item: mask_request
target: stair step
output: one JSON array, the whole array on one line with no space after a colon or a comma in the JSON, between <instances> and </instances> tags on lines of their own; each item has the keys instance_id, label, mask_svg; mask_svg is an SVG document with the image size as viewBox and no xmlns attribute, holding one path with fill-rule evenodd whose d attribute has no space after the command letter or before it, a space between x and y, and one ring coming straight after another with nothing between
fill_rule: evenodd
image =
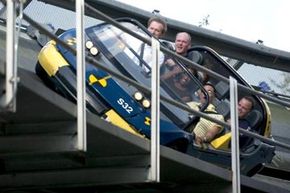
<instances>
[{"instance_id":1,"label":"stair step","mask_svg":"<svg viewBox=\"0 0 290 193\"><path fill-rule=\"evenodd\" d=\"M28 135L47 134L49 135L52 134L58 135L63 134L74 134L77 132L76 125L76 121L57 121L53 122L47 122L17 123L4 124L0 125L0 136L9 136L24 135Z\"/></svg>"}]
</instances>

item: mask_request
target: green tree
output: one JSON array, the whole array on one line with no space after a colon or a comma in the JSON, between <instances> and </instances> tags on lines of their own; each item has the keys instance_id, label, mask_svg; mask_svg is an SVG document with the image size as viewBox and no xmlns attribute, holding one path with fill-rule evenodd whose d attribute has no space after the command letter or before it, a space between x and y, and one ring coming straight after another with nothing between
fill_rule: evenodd
<instances>
[{"instance_id":1,"label":"green tree","mask_svg":"<svg viewBox=\"0 0 290 193\"><path fill-rule=\"evenodd\" d=\"M201 22L200 20L198 27L202 27L210 25L209 24L209 19L210 15L209 14L203 18Z\"/></svg>"}]
</instances>

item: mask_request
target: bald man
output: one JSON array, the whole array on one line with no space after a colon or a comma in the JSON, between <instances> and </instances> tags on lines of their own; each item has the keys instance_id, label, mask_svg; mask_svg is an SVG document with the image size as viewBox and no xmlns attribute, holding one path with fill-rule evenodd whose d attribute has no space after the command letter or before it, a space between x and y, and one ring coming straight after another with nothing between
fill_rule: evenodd
<instances>
[{"instance_id":1,"label":"bald man","mask_svg":"<svg viewBox=\"0 0 290 193\"><path fill-rule=\"evenodd\" d=\"M175 44L175 51L176 53L181 55L185 57L188 57L188 52L187 52L188 50L191 46L191 38L190 34L189 34L186 32L180 32L176 35Z\"/></svg>"}]
</instances>

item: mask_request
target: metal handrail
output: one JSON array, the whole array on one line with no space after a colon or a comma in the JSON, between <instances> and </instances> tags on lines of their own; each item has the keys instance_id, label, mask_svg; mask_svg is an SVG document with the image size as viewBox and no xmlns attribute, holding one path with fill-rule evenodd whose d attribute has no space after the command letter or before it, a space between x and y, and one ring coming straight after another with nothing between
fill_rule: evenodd
<instances>
[{"instance_id":1,"label":"metal handrail","mask_svg":"<svg viewBox=\"0 0 290 193\"><path fill-rule=\"evenodd\" d=\"M87 62L91 63L95 65L102 70L103 70L109 73L113 76L130 84L131 84L137 88L141 91L147 94L151 94L151 90L137 83L133 80L129 78L124 76L121 74L114 71L109 68L102 65L93 58L88 56L85 57L85 58ZM232 127L228 123L215 119L208 115L192 109L188 106L177 101L172 100L161 95L160 99L168 103L178 107L191 113L192 113L197 116L203 117L211 121L213 121L225 127ZM42 32L47 35L52 39L54 40L62 46L74 54L76 54L76 50L67 44L63 41L58 39L58 37L53 34L46 29L35 21L25 14L24 15L24 19L32 25L37 28ZM247 136L259 139L260 140L269 144L274 145L290 150L290 145L267 138L264 137L258 134L239 128L239 132ZM252 89L246 88L250 91L254 92ZM162 44L160 47L161 51L163 49ZM174 52L172 54L177 56ZM169 53L171 51L167 49ZM212 72L210 73L216 73L214 72L210 71ZM238 87L240 86L238 83Z\"/></svg>"},{"instance_id":2,"label":"metal handrail","mask_svg":"<svg viewBox=\"0 0 290 193\"><path fill-rule=\"evenodd\" d=\"M84 36L84 0L76 0L76 31L77 51L76 55L77 65L77 78L76 76L77 82L77 132L78 130L77 138L78 142L77 143L77 148L81 151L86 151L87 149L87 135L86 122L86 105L85 98L86 92L85 94L86 89L85 78L85 65Z\"/></svg>"},{"instance_id":3,"label":"metal handrail","mask_svg":"<svg viewBox=\"0 0 290 193\"><path fill-rule=\"evenodd\" d=\"M232 187L233 193L239 193L241 192L240 183L240 156L239 141L238 112L237 106L238 102L238 100L237 81L232 77L230 77L230 101L231 125L231 140L231 162L233 175L232 176Z\"/></svg>"},{"instance_id":4,"label":"metal handrail","mask_svg":"<svg viewBox=\"0 0 290 193\"><path fill-rule=\"evenodd\" d=\"M0 106L6 110L13 112L16 112L16 102L17 84L18 80L17 73L17 59L18 41L18 37L19 33L20 32L16 33L15 23L16 25L16 2L14 1L7 1L7 15L6 48L6 61L5 82L5 93L1 99L0 100ZM20 14L22 17L22 2L20 2ZM22 18L20 16L20 22Z\"/></svg>"},{"instance_id":5,"label":"metal handrail","mask_svg":"<svg viewBox=\"0 0 290 193\"><path fill-rule=\"evenodd\" d=\"M160 180L160 123L160 77L159 59L160 49L160 45L158 41L153 37L151 38L152 44L152 66L151 71L152 69L151 86L152 93L151 96L151 149L151 171L150 180L152 181L159 182Z\"/></svg>"}]
</instances>

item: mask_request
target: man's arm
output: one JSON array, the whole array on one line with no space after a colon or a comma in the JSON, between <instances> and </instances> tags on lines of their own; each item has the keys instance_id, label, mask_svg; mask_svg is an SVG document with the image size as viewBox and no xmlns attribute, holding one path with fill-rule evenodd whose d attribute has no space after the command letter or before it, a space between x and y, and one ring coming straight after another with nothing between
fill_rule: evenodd
<instances>
[{"instance_id":1,"label":"man's arm","mask_svg":"<svg viewBox=\"0 0 290 193\"><path fill-rule=\"evenodd\" d=\"M221 131L221 127L218 125L214 125L206 134L203 140L203 142L208 142L212 141L217 134Z\"/></svg>"},{"instance_id":2,"label":"man's arm","mask_svg":"<svg viewBox=\"0 0 290 193\"><path fill-rule=\"evenodd\" d=\"M182 70L179 66L174 66L174 67L171 71L167 71L169 72L163 74L161 77L162 80L166 80L170 78L174 78L174 76L183 71Z\"/></svg>"},{"instance_id":3,"label":"man's arm","mask_svg":"<svg viewBox=\"0 0 290 193\"><path fill-rule=\"evenodd\" d=\"M201 145L203 143L207 143L213 140L215 137L221 130L222 129L221 126L220 126L216 124L214 125L213 125L209 131L207 131L206 135L203 137L201 137L197 135L195 135L195 142L197 145Z\"/></svg>"}]
</instances>

